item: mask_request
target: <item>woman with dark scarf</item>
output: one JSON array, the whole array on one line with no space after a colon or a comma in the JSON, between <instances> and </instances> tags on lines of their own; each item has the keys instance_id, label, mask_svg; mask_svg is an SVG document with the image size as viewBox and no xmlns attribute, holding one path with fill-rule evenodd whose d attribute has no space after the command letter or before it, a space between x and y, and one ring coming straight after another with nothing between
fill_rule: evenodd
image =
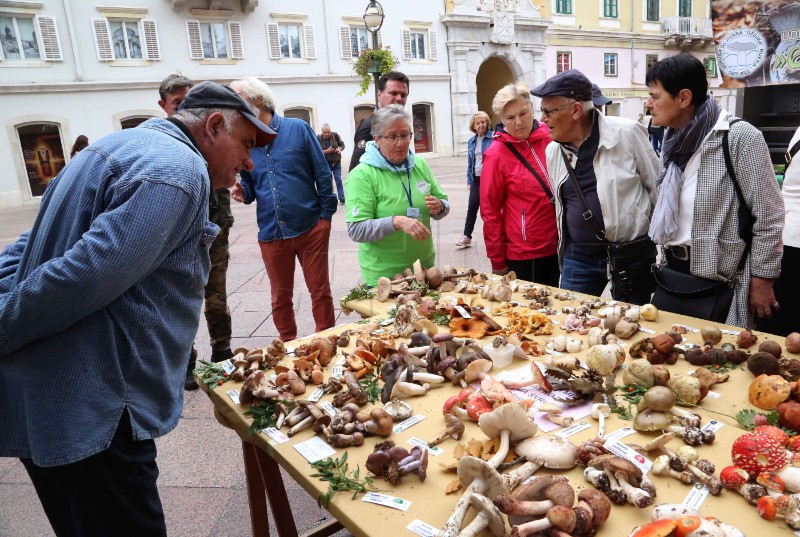
<instances>
[{"instance_id":1,"label":"woman with dark scarf","mask_svg":"<svg viewBox=\"0 0 800 537\"><path fill-rule=\"evenodd\" d=\"M734 293L727 317L712 320L746 328L753 316L770 317L781 305L776 302L772 284L780 272L784 215L783 204L771 162L768 148L760 131L745 121L736 120L710 96L704 66L699 60L688 54L679 54L660 61L647 72L646 79L650 96L646 104L652 115L653 124L666 127L662 151L663 168L657 183L659 191L649 233L653 240L664 247L664 259L671 269L707 279L734 282ZM728 142L733 168L746 205L753 218L752 243L741 271L739 265L745 251L745 242L739 232L737 193L726 166L722 144L724 131L728 131Z\"/></svg>"}]
</instances>

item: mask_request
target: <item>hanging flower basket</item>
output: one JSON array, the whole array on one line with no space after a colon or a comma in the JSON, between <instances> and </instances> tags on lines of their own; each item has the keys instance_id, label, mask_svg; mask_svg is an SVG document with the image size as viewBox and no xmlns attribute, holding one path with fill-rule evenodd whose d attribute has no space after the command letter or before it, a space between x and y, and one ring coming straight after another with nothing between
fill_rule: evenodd
<instances>
[{"instance_id":1,"label":"hanging flower basket","mask_svg":"<svg viewBox=\"0 0 800 537\"><path fill-rule=\"evenodd\" d=\"M360 82L358 95L364 95L367 91L373 79L373 74L382 74L392 70L401 62L394 56L389 47L385 48L380 47L375 49L369 48L363 50L354 62L353 67L354 72L361 78Z\"/></svg>"}]
</instances>

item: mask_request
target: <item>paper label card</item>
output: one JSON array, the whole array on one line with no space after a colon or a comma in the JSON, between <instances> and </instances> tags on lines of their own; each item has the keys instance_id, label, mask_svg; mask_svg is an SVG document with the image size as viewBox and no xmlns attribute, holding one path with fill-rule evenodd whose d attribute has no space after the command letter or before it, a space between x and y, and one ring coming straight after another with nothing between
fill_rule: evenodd
<instances>
[{"instance_id":1,"label":"paper label card","mask_svg":"<svg viewBox=\"0 0 800 537\"><path fill-rule=\"evenodd\" d=\"M320 387L317 387L308 398L307 400L311 402L318 402L322 396L324 391L324 389Z\"/></svg>"},{"instance_id":2,"label":"paper label card","mask_svg":"<svg viewBox=\"0 0 800 537\"><path fill-rule=\"evenodd\" d=\"M289 437L274 427L268 427L261 431L272 439L278 444L282 444L288 441Z\"/></svg>"},{"instance_id":3,"label":"paper label card","mask_svg":"<svg viewBox=\"0 0 800 537\"><path fill-rule=\"evenodd\" d=\"M225 392L231 400L232 400L234 404L240 404L239 394L238 390L234 389L229 390Z\"/></svg>"},{"instance_id":4,"label":"paper label card","mask_svg":"<svg viewBox=\"0 0 800 537\"><path fill-rule=\"evenodd\" d=\"M427 418L426 416L420 415L415 415L394 426L393 431L394 434L400 433Z\"/></svg>"},{"instance_id":5,"label":"paper label card","mask_svg":"<svg viewBox=\"0 0 800 537\"><path fill-rule=\"evenodd\" d=\"M471 315L463 306L459 305L455 305L454 308L463 318L467 319L471 318Z\"/></svg>"},{"instance_id":6,"label":"paper label card","mask_svg":"<svg viewBox=\"0 0 800 537\"><path fill-rule=\"evenodd\" d=\"M440 530L418 519L416 519L405 528L422 537L434 537Z\"/></svg>"},{"instance_id":7,"label":"paper label card","mask_svg":"<svg viewBox=\"0 0 800 537\"><path fill-rule=\"evenodd\" d=\"M294 445L294 448L310 463L316 462L336 454L336 451L332 447L319 437L316 436L308 440Z\"/></svg>"},{"instance_id":8,"label":"paper label card","mask_svg":"<svg viewBox=\"0 0 800 537\"><path fill-rule=\"evenodd\" d=\"M415 437L413 437L406 441L409 445L416 446L427 449L430 455L434 456L442 454L445 451L437 446L428 446L427 443L420 439Z\"/></svg>"},{"instance_id":9,"label":"paper label card","mask_svg":"<svg viewBox=\"0 0 800 537\"><path fill-rule=\"evenodd\" d=\"M587 421L581 421L554 433L554 434L563 438L566 438L573 435L592 427L592 424Z\"/></svg>"},{"instance_id":10,"label":"paper label card","mask_svg":"<svg viewBox=\"0 0 800 537\"><path fill-rule=\"evenodd\" d=\"M327 401L319 404L320 407L326 412L333 417L337 414L337 409L335 408L331 402Z\"/></svg>"},{"instance_id":11,"label":"paper label card","mask_svg":"<svg viewBox=\"0 0 800 537\"><path fill-rule=\"evenodd\" d=\"M384 494L373 492L367 492L363 498L362 501L379 505L403 511L407 511L410 507L412 502L404 499L391 496Z\"/></svg>"},{"instance_id":12,"label":"paper label card","mask_svg":"<svg viewBox=\"0 0 800 537\"><path fill-rule=\"evenodd\" d=\"M225 360L220 364L223 369L224 372L229 375L234 372L236 368L231 359L226 359L228 360Z\"/></svg>"},{"instance_id":13,"label":"paper label card","mask_svg":"<svg viewBox=\"0 0 800 537\"><path fill-rule=\"evenodd\" d=\"M714 399L718 399L722 396L719 393L711 391L708 391L707 393L707 397Z\"/></svg>"},{"instance_id":14,"label":"paper label card","mask_svg":"<svg viewBox=\"0 0 800 537\"><path fill-rule=\"evenodd\" d=\"M343 373L343 367L341 366L334 366L331 372L331 376L336 377L341 377Z\"/></svg>"},{"instance_id":15,"label":"paper label card","mask_svg":"<svg viewBox=\"0 0 800 537\"><path fill-rule=\"evenodd\" d=\"M394 323L394 319L393 318L389 318L379 322L380 326L384 326L382 327L388 326Z\"/></svg>"},{"instance_id":16,"label":"paper label card","mask_svg":"<svg viewBox=\"0 0 800 537\"><path fill-rule=\"evenodd\" d=\"M656 332L657 331L653 329L648 327L640 326L639 329L641 331L650 334L655 334Z\"/></svg>"},{"instance_id":17,"label":"paper label card","mask_svg":"<svg viewBox=\"0 0 800 537\"><path fill-rule=\"evenodd\" d=\"M722 428L724 424L716 420L711 420L702 427L701 430L706 431L710 431L715 433Z\"/></svg>"},{"instance_id":18,"label":"paper label card","mask_svg":"<svg viewBox=\"0 0 800 537\"><path fill-rule=\"evenodd\" d=\"M629 427L623 427L623 428L616 430L605 435L606 440L618 440L626 437L631 435L635 433L635 430Z\"/></svg>"},{"instance_id":19,"label":"paper label card","mask_svg":"<svg viewBox=\"0 0 800 537\"><path fill-rule=\"evenodd\" d=\"M703 503L711 491L702 483L695 483L689 493L683 501L683 504L694 508L699 511Z\"/></svg>"},{"instance_id":20,"label":"paper label card","mask_svg":"<svg viewBox=\"0 0 800 537\"><path fill-rule=\"evenodd\" d=\"M618 440L608 440L608 438L602 447L612 453L631 462L639 468L643 474L647 474L653 465L652 461L651 461L630 447Z\"/></svg>"}]
</instances>

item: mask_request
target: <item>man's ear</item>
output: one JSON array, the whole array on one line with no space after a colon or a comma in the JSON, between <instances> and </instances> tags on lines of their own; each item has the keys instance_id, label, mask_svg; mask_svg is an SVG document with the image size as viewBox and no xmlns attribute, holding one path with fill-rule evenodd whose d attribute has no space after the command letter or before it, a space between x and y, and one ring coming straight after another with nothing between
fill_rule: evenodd
<instances>
[{"instance_id":1,"label":"man's ear","mask_svg":"<svg viewBox=\"0 0 800 537\"><path fill-rule=\"evenodd\" d=\"M207 118L205 126L206 135L210 140L214 140L225 128L225 120L223 114L219 112L215 112Z\"/></svg>"},{"instance_id":2,"label":"man's ear","mask_svg":"<svg viewBox=\"0 0 800 537\"><path fill-rule=\"evenodd\" d=\"M158 104L162 110L166 113L166 107L165 109L166 103L164 100L158 100Z\"/></svg>"}]
</instances>

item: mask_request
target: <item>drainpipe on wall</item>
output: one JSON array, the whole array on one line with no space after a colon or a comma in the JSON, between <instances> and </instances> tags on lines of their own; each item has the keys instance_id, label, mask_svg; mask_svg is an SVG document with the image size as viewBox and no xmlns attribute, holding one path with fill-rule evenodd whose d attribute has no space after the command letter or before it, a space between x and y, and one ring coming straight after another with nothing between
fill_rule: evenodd
<instances>
[{"instance_id":1,"label":"drainpipe on wall","mask_svg":"<svg viewBox=\"0 0 800 537\"><path fill-rule=\"evenodd\" d=\"M636 0L631 2L631 32L630 55L631 75L631 79L630 81L632 86L636 84L635 79L634 48L634 41L635 43L634 35L635 13L635 6Z\"/></svg>"},{"instance_id":2,"label":"drainpipe on wall","mask_svg":"<svg viewBox=\"0 0 800 537\"><path fill-rule=\"evenodd\" d=\"M79 53L75 38L76 34L74 28L71 11L70 0L62 0L63 10L64 8L67 23L67 27L74 60L76 81L80 82L84 81Z\"/></svg>"},{"instance_id":3,"label":"drainpipe on wall","mask_svg":"<svg viewBox=\"0 0 800 537\"><path fill-rule=\"evenodd\" d=\"M326 59L328 71L329 74L333 74L330 53L331 48L329 40L329 35L328 26L327 22L329 19L327 11L327 0L323 0L323 15L326 22L323 26L324 30L324 35L326 46Z\"/></svg>"}]
</instances>

